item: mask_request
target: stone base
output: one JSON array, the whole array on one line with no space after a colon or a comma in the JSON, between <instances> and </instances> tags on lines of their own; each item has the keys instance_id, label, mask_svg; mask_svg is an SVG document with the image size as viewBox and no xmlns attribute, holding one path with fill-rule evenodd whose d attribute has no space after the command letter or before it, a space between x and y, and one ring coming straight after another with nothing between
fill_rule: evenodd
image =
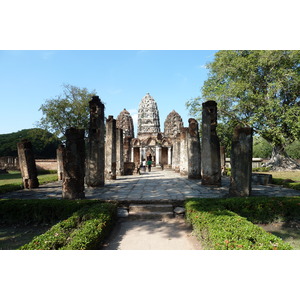
<instances>
[{"instance_id":1,"label":"stone base","mask_svg":"<svg viewBox=\"0 0 300 300\"><path fill-rule=\"evenodd\" d=\"M260 174L252 173L252 184L257 185L267 185L272 183L272 175L270 174Z\"/></svg>"}]
</instances>

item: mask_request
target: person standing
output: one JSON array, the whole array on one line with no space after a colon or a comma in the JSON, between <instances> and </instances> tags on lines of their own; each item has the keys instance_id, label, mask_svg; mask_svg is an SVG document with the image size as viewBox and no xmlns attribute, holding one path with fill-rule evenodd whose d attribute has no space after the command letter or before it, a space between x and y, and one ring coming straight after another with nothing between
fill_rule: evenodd
<instances>
[{"instance_id":1,"label":"person standing","mask_svg":"<svg viewBox=\"0 0 300 300\"><path fill-rule=\"evenodd\" d=\"M146 172L146 161L147 160L143 159L142 164L143 172Z\"/></svg>"},{"instance_id":2,"label":"person standing","mask_svg":"<svg viewBox=\"0 0 300 300\"><path fill-rule=\"evenodd\" d=\"M150 158L147 162L148 170L148 172L151 172L152 159L151 161Z\"/></svg>"}]
</instances>

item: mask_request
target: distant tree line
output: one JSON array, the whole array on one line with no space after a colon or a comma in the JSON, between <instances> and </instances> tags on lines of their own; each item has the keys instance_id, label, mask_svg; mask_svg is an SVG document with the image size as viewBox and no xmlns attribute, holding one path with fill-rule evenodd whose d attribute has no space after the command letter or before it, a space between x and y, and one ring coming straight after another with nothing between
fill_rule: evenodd
<instances>
[{"instance_id":1,"label":"distant tree line","mask_svg":"<svg viewBox=\"0 0 300 300\"><path fill-rule=\"evenodd\" d=\"M43 129L37 128L31 129L24 129L20 131L7 134L0 134L0 157L5 156L11 156L16 157L18 156L17 149L17 143L24 139L30 140L33 146L34 152L36 158L46 158L44 159L56 158L56 150L59 144L60 144L60 140L54 135Z\"/></svg>"}]
</instances>

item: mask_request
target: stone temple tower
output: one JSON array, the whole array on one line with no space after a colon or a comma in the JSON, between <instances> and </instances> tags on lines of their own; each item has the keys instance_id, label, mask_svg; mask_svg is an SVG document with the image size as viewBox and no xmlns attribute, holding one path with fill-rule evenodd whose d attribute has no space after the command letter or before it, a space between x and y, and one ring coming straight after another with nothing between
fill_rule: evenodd
<instances>
[{"instance_id":1,"label":"stone temple tower","mask_svg":"<svg viewBox=\"0 0 300 300\"><path fill-rule=\"evenodd\" d=\"M174 109L167 117L164 124L164 135L167 137L172 138L176 138L177 134L179 134L181 129L183 126L183 122L181 117Z\"/></svg>"},{"instance_id":2,"label":"stone temple tower","mask_svg":"<svg viewBox=\"0 0 300 300\"><path fill-rule=\"evenodd\" d=\"M116 120L116 127L122 129L123 129L123 134L124 138L127 137L133 138L134 136L134 129L133 120L129 112L125 109L118 115L118 116Z\"/></svg>"},{"instance_id":3,"label":"stone temple tower","mask_svg":"<svg viewBox=\"0 0 300 300\"><path fill-rule=\"evenodd\" d=\"M160 125L159 114L157 104L156 102L148 92L141 101L139 105L138 116L138 131L137 129L138 138L142 138L146 136L150 136L152 135L154 136L160 133Z\"/></svg>"}]
</instances>

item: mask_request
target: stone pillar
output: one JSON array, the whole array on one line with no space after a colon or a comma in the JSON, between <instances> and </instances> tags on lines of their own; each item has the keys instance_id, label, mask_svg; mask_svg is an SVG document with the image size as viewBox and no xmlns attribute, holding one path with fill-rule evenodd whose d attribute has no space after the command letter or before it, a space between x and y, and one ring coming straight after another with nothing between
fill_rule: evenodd
<instances>
[{"instance_id":1,"label":"stone pillar","mask_svg":"<svg viewBox=\"0 0 300 300\"><path fill-rule=\"evenodd\" d=\"M57 166L58 180L63 180L63 152L65 147L63 146L65 145L59 145L59 146L57 150Z\"/></svg>"},{"instance_id":2,"label":"stone pillar","mask_svg":"<svg viewBox=\"0 0 300 300\"><path fill-rule=\"evenodd\" d=\"M139 163L141 163L143 159L146 159L146 155L145 148L141 146L140 149L140 158Z\"/></svg>"},{"instance_id":3,"label":"stone pillar","mask_svg":"<svg viewBox=\"0 0 300 300\"><path fill-rule=\"evenodd\" d=\"M231 173L229 193L231 196L246 197L251 195L251 187L252 165L252 149L253 143L252 139L253 129L248 127L249 128L244 128L237 126L234 131L232 142L231 157Z\"/></svg>"},{"instance_id":4,"label":"stone pillar","mask_svg":"<svg viewBox=\"0 0 300 300\"><path fill-rule=\"evenodd\" d=\"M156 145L156 156L155 160L156 166L160 166L161 160L161 147L160 145Z\"/></svg>"},{"instance_id":5,"label":"stone pillar","mask_svg":"<svg viewBox=\"0 0 300 300\"><path fill-rule=\"evenodd\" d=\"M37 188L39 187L39 182L37 176L37 170L33 151L31 142L27 140L23 140L17 144L19 163L20 168L23 182L24 189L28 189Z\"/></svg>"},{"instance_id":6,"label":"stone pillar","mask_svg":"<svg viewBox=\"0 0 300 300\"><path fill-rule=\"evenodd\" d=\"M123 176L124 174L124 163L123 144L123 130L118 128L116 130L116 172L117 176Z\"/></svg>"},{"instance_id":7,"label":"stone pillar","mask_svg":"<svg viewBox=\"0 0 300 300\"><path fill-rule=\"evenodd\" d=\"M107 117L106 124L106 133L105 152L105 178L108 180L116 180L116 121L111 115Z\"/></svg>"},{"instance_id":8,"label":"stone pillar","mask_svg":"<svg viewBox=\"0 0 300 300\"><path fill-rule=\"evenodd\" d=\"M131 162L132 160L132 154L133 148L130 147L132 138L130 137L125 137L124 140L123 152L124 158L124 162Z\"/></svg>"},{"instance_id":9,"label":"stone pillar","mask_svg":"<svg viewBox=\"0 0 300 300\"><path fill-rule=\"evenodd\" d=\"M169 168L172 164L172 148L170 147L168 147L168 166Z\"/></svg>"},{"instance_id":10,"label":"stone pillar","mask_svg":"<svg viewBox=\"0 0 300 300\"><path fill-rule=\"evenodd\" d=\"M173 150L172 165L172 169L176 172L180 172L180 133L178 133L174 139L173 142Z\"/></svg>"},{"instance_id":11,"label":"stone pillar","mask_svg":"<svg viewBox=\"0 0 300 300\"><path fill-rule=\"evenodd\" d=\"M134 147L132 147L131 150L131 155L130 162L134 162Z\"/></svg>"},{"instance_id":12,"label":"stone pillar","mask_svg":"<svg viewBox=\"0 0 300 300\"><path fill-rule=\"evenodd\" d=\"M62 197L64 199L81 199L85 198L84 188L85 166L85 146L84 135L85 131L82 129L72 128L66 129L66 146L63 152L63 174Z\"/></svg>"},{"instance_id":13,"label":"stone pillar","mask_svg":"<svg viewBox=\"0 0 300 300\"><path fill-rule=\"evenodd\" d=\"M89 133L87 147L86 177L86 182L87 186L94 187L104 186L104 135L105 131L104 120L104 111L105 107L98 96L93 96L92 100L89 102L90 114Z\"/></svg>"},{"instance_id":14,"label":"stone pillar","mask_svg":"<svg viewBox=\"0 0 300 300\"><path fill-rule=\"evenodd\" d=\"M181 128L180 137L180 173L183 177L184 176L188 175L188 141L187 143L188 138L188 134L189 128L183 127Z\"/></svg>"},{"instance_id":15,"label":"stone pillar","mask_svg":"<svg viewBox=\"0 0 300 300\"><path fill-rule=\"evenodd\" d=\"M191 118L188 120L189 124L187 140L188 154L188 178L191 179L201 179L201 152L200 145L199 130L198 123L195 119Z\"/></svg>"},{"instance_id":16,"label":"stone pillar","mask_svg":"<svg viewBox=\"0 0 300 300\"><path fill-rule=\"evenodd\" d=\"M202 150L201 154L202 166L202 185L206 185L221 186L221 176L220 153L220 148L219 141L216 130L217 124L217 103L214 101L208 101L202 104Z\"/></svg>"},{"instance_id":17,"label":"stone pillar","mask_svg":"<svg viewBox=\"0 0 300 300\"><path fill-rule=\"evenodd\" d=\"M226 151L225 146L220 146L220 156L221 172L222 177L223 175L225 170L226 162Z\"/></svg>"}]
</instances>

